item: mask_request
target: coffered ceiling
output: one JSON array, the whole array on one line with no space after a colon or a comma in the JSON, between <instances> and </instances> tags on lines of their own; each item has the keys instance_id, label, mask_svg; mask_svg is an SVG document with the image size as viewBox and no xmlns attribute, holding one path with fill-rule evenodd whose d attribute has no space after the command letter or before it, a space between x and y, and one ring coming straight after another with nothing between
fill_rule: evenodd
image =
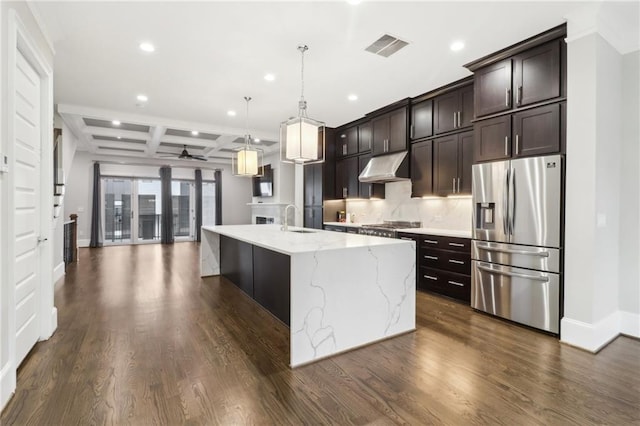
<instances>
[{"instance_id":1,"label":"coffered ceiling","mask_svg":"<svg viewBox=\"0 0 640 426\"><path fill-rule=\"evenodd\" d=\"M278 123L296 114L300 92L300 43L310 46L305 56L305 96L310 117L324 121L333 127L361 117L366 113L403 98L415 96L471 74L461 65L565 22L566 17L581 10L599 7L597 2L414 2L364 0L358 6L346 1L269 2L221 1L203 2L82 2L30 1L55 49L55 99L61 116L81 139L80 148L99 154L151 157L180 153L184 144L190 152L214 159L227 159L245 132L245 96L252 96L249 120L250 132L268 150L277 150ZM386 33L409 43L387 58L364 50ZM637 27L637 1L620 5L621 15ZM149 53L138 49L141 42L152 42L156 51ZM454 52L448 47L456 40L465 42L465 48ZM146 102L135 99L140 93L149 98ZM273 81L264 80L267 73L273 74ZM357 100L349 101L347 95L357 95ZM112 120L120 120L120 126L111 125Z\"/></svg>"}]
</instances>

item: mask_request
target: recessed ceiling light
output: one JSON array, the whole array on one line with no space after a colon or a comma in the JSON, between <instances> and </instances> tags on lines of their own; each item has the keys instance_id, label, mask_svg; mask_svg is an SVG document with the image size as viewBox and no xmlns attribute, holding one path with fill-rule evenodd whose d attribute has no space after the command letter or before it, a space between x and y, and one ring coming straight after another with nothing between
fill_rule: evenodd
<instances>
[{"instance_id":1,"label":"recessed ceiling light","mask_svg":"<svg viewBox=\"0 0 640 426\"><path fill-rule=\"evenodd\" d=\"M267 81L274 81L275 79L275 75L270 73L266 74L265 73L264 79Z\"/></svg>"},{"instance_id":2,"label":"recessed ceiling light","mask_svg":"<svg viewBox=\"0 0 640 426\"><path fill-rule=\"evenodd\" d=\"M257 143L261 142L261 139L257 138L254 138L254 142Z\"/></svg>"},{"instance_id":3,"label":"recessed ceiling light","mask_svg":"<svg viewBox=\"0 0 640 426\"><path fill-rule=\"evenodd\" d=\"M200 133L196 130L192 130L191 133L193 136L196 136Z\"/></svg>"},{"instance_id":4,"label":"recessed ceiling light","mask_svg":"<svg viewBox=\"0 0 640 426\"><path fill-rule=\"evenodd\" d=\"M359 97L355 94L352 94L348 95L348 100L351 101L356 101L358 98Z\"/></svg>"},{"instance_id":5,"label":"recessed ceiling light","mask_svg":"<svg viewBox=\"0 0 640 426\"><path fill-rule=\"evenodd\" d=\"M144 42L139 45L139 47L140 49L146 52L154 52L155 50L155 49L154 45L148 42Z\"/></svg>"},{"instance_id":6,"label":"recessed ceiling light","mask_svg":"<svg viewBox=\"0 0 640 426\"><path fill-rule=\"evenodd\" d=\"M119 140L123 138L121 136L117 136L117 140L118 138Z\"/></svg>"},{"instance_id":7,"label":"recessed ceiling light","mask_svg":"<svg viewBox=\"0 0 640 426\"><path fill-rule=\"evenodd\" d=\"M230 116L236 116L236 111L230 110L228 112L227 110L227 115Z\"/></svg>"},{"instance_id":8,"label":"recessed ceiling light","mask_svg":"<svg viewBox=\"0 0 640 426\"><path fill-rule=\"evenodd\" d=\"M140 94L138 95L137 96L137 100L141 102L146 102L148 101L148 97L146 95Z\"/></svg>"},{"instance_id":9,"label":"recessed ceiling light","mask_svg":"<svg viewBox=\"0 0 640 426\"><path fill-rule=\"evenodd\" d=\"M118 126L122 123L121 122L117 120L113 120L112 123L113 125Z\"/></svg>"},{"instance_id":10,"label":"recessed ceiling light","mask_svg":"<svg viewBox=\"0 0 640 426\"><path fill-rule=\"evenodd\" d=\"M464 42L462 41L455 41L450 45L450 49L453 51L458 51L462 50L465 46Z\"/></svg>"}]
</instances>

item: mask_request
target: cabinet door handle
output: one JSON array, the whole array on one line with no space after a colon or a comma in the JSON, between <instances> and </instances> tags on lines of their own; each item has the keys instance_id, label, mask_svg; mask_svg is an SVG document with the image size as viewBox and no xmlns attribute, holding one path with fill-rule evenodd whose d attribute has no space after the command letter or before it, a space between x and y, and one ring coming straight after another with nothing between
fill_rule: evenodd
<instances>
[{"instance_id":1,"label":"cabinet door handle","mask_svg":"<svg viewBox=\"0 0 640 426\"><path fill-rule=\"evenodd\" d=\"M455 281L449 280L448 283L454 285L463 287L466 286L462 283L457 282Z\"/></svg>"},{"instance_id":2,"label":"cabinet door handle","mask_svg":"<svg viewBox=\"0 0 640 426\"><path fill-rule=\"evenodd\" d=\"M401 235L400 239L410 241L414 241L413 238L407 237L402 237Z\"/></svg>"},{"instance_id":3,"label":"cabinet door handle","mask_svg":"<svg viewBox=\"0 0 640 426\"><path fill-rule=\"evenodd\" d=\"M342 154L345 155L347 155L347 145L345 144L343 144L342 150Z\"/></svg>"},{"instance_id":4,"label":"cabinet door handle","mask_svg":"<svg viewBox=\"0 0 640 426\"><path fill-rule=\"evenodd\" d=\"M369 188L368 190L369 194L369 198L372 198L372 190L373 184L369 184Z\"/></svg>"},{"instance_id":5,"label":"cabinet door handle","mask_svg":"<svg viewBox=\"0 0 640 426\"><path fill-rule=\"evenodd\" d=\"M453 259L449 259L448 262L451 263L463 265L466 263L463 261Z\"/></svg>"},{"instance_id":6,"label":"cabinet door handle","mask_svg":"<svg viewBox=\"0 0 640 426\"><path fill-rule=\"evenodd\" d=\"M519 153L519 136L520 135L516 134L515 139L515 154L518 155Z\"/></svg>"},{"instance_id":7,"label":"cabinet door handle","mask_svg":"<svg viewBox=\"0 0 640 426\"><path fill-rule=\"evenodd\" d=\"M437 281L438 279L438 278L433 276L427 275L423 275L423 277L431 280Z\"/></svg>"},{"instance_id":8,"label":"cabinet door handle","mask_svg":"<svg viewBox=\"0 0 640 426\"><path fill-rule=\"evenodd\" d=\"M343 195L343 198L346 198L347 196L347 188L345 187L344 186L342 191Z\"/></svg>"},{"instance_id":9,"label":"cabinet door handle","mask_svg":"<svg viewBox=\"0 0 640 426\"><path fill-rule=\"evenodd\" d=\"M516 99L517 97L516 101L517 105L520 105L522 101L522 85L519 85L517 90Z\"/></svg>"},{"instance_id":10,"label":"cabinet door handle","mask_svg":"<svg viewBox=\"0 0 640 426\"><path fill-rule=\"evenodd\" d=\"M508 136L505 136L505 156L508 156Z\"/></svg>"},{"instance_id":11,"label":"cabinet door handle","mask_svg":"<svg viewBox=\"0 0 640 426\"><path fill-rule=\"evenodd\" d=\"M455 193L456 193L456 178L454 178L452 179L453 185L452 192Z\"/></svg>"},{"instance_id":12,"label":"cabinet door handle","mask_svg":"<svg viewBox=\"0 0 640 426\"><path fill-rule=\"evenodd\" d=\"M462 127L461 122L461 113L459 110L457 113L457 118L458 128Z\"/></svg>"},{"instance_id":13,"label":"cabinet door handle","mask_svg":"<svg viewBox=\"0 0 640 426\"><path fill-rule=\"evenodd\" d=\"M410 138L413 139L414 137L414 127L413 123L410 127Z\"/></svg>"},{"instance_id":14,"label":"cabinet door handle","mask_svg":"<svg viewBox=\"0 0 640 426\"><path fill-rule=\"evenodd\" d=\"M453 112L453 128L457 128L456 120L457 114L456 112Z\"/></svg>"},{"instance_id":15,"label":"cabinet door handle","mask_svg":"<svg viewBox=\"0 0 640 426\"><path fill-rule=\"evenodd\" d=\"M508 107L509 107L510 103L510 90L511 89L507 88L505 90L505 106Z\"/></svg>"},{"instance_id":16,"label":"cabinet door handle","mask_svg":"<svg viewBox=\"0 0 640 426\"><path fill-rule=\"evenodd\" d=\"M460 179L458 176L457 181L457 192L460 193Z\"/></svg>"},{"instance_id":17,"label":"cabinet door handle","mask_svg":"<svg viewBox=\"0 0 640 426\"><path fill-rule=\"evenodd\" d=\"M464 247L464 244L460 243L449 242L448 244L449 246L458 247Z\"/></svg>"},{"instance_id":18,"label":"cabinet door handle","mask_svg":"<svg viewBox=\"0 0 640 426\"><path fill-rule=\"evenodd\" d=\"M426 239L422 241L426 242L424 243L433 244L438 244L438 241L430 240Z\"/></svg>"},{"instance_id":19,"label":"cabinet door handle","mask_svg":"<svg viewBox=\"0 0 640 426\"><path fill-rule=\"evenodd\" d=\"M438 260L438 257L436 256L424 255L425 260L426 259L433 260Z\"/></svg>"}]
</instances>

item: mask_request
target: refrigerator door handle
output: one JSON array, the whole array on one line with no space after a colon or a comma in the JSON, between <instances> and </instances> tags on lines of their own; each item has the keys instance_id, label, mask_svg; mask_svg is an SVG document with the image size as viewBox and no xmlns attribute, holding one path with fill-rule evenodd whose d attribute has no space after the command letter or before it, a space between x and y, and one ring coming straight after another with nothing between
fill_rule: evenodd
<instances>
[{"instance_id":1,"label":"refrigerator door handle","mask_svg":"<svg viewBox=\"0 0 640 426\"><path fill-rule=\"evenodd\" d=\"M515 185L516 175L514 167L513 169L512 167L510 175L510 192L509 196L510 202L509 212L510 220L510 234L513 235L515 228L515 219L516 197L516 187Z\"/></svg>"},{"instance_id":2,"label":"refrigerator door handle","mask_svg":"<svg viewBox=\"0 0 640 426\"><path fill-rule=\"evenodd\" d=\"M477 268L484 271L495 274L507 276L533 280L538 281L545 282L549 282L549 278L544 276L540 276L524 274L520 273L503 271L502 270L498 270L488 267L483 266L483 265L478 263Z\"/></svg>"},{"instance_id":3,"label":"refrigerator door handle","mask_svg":"<svg viewBox=\"0 0 640 426\"><path fill-rule=\"evenodd\" d=\"M513 250L500 248L496 248L488 246L480 245L478 244L476 247L483 250L504 253L511 254L526 255L544 257L549 257L550 255L548 251L539 252L535 252L523 250Z\"/></svg>"},{"instance_id":4,"label":"refrigerator door handle","mask_svg":"<svg viewBox=\"0 0 640 426\"><path fill-rule=\"evenodd\" d=\"M509 181L510 169L506 169L505 178L503 196L502 205L503 203L503 230L505 235L508 235L509 233L508 225L509 221L508 204L509 206L508 199L509 199L508 195Z\"/></svg>"}]
</instances>

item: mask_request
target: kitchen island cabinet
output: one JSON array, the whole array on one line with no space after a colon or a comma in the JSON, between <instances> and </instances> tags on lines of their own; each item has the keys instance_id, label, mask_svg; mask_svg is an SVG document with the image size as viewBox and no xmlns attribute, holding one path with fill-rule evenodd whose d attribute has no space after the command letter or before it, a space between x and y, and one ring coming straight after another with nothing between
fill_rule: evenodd
<instances>
[{"instance_id":1,"label":"kitchen island cabinet","mask_svg":"<svg viewBox=\"0 0 640 426\"><path fill-rule=\"evenodd\" d=\"M416 281L415 242L401 240L316 230L300 233L298 228L284 233L278 225L228 225L202 228L201 257L201 276L222 275L231 281L238 276L246 278L242 284L246 293L290 327L290 366L296 367L367 344L415 330L415 299ZM239 253L233 246L239 246L246 259L229 263L228 250ZM226 270L226 263L238 268L242 262L251 273L240 274L233 270Z\"/></svg>"}]
</instances>

